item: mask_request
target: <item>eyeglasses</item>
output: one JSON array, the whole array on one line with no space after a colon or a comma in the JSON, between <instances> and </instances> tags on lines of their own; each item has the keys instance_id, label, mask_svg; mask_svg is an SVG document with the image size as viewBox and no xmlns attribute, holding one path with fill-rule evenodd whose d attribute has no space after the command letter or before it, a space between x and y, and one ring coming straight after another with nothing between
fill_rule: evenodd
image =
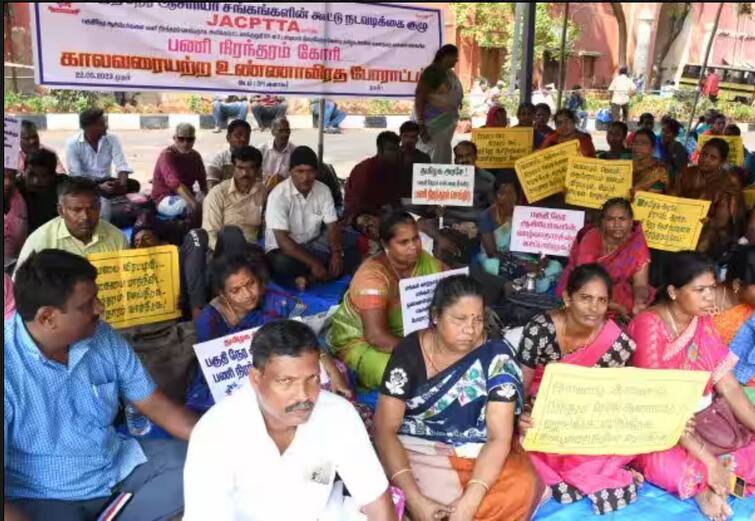
<instances>
[{"instance_id":1,"label":"eyeglasses","mask_svg":"<svg viewBox=\"0 0 755 521\"><path fill-rule=\"evenodd\" d=\"M190 143L195 142L196 138L192 136L175 136L175 139L180 142L186 142Z\"/></svg>"}]
</instances>

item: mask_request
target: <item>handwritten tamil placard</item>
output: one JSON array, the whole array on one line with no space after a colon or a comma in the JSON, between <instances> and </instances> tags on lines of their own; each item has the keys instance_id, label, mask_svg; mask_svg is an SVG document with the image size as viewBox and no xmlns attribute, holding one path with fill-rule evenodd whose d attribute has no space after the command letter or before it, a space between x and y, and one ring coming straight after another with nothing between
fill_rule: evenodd
<instances>
[{"instance_id":1,"label":"handwritten tamil placard","mask_svg":"<svg viewBox=\"0 0 755 521\"><path fill-rule=\"evenodd\" d=\"M510 250L514 252L518 252L562 256L568 256L573 242L578 232L584 225L584 212L580 211L521 206L515 206L512 222L512 232Z\"/></svg>"},{"instance_id":2,"label":"handwritten tamil placard","mask_svg":"<svg viewBox=\"0 0 755 521\"><path fill-rule=\"evenodd\" d=\"M475 167L468 165L420 164L414 164L413 169L412 198L412 204L421 205L467 206L473 205Z\"/></svg>"},{"instance_id":3,"label":"handwritten tamil placard","mask_svg":"<svg viewBox=\"0 0 755 521\"><path fill-rule=\"evenodd\" d=\"M565 186L566 193L565 202L573 205L596 209L601 208L606 200L616 197L629 198L632 182L632 161L626 160L605 160L576 156L572 156L568 158Z\"/></svg>"},{"instance_id":4,"label":"handwritten tamil placard","mask_svg":"<svg viewBox=\"0 0 755 521\"><path fill-rule=\"evenodd\" d=\"M637 192L633 205L635 219L641 221L648 246L652 248L672 252L696 249L703 226L703 220L708 214L710 201L674 197L648 192Z\"/></svg>"},{"instance_id":5,"label":"handwritten tamil placard","mask_svg":"<svg viewBox=\"0 0 755 521\"><path fill-rule=\"evenodd\" d=\"M123 328L178 318L181 314L179 307L180 277L177 247L173 245L166 245L149 248L92 254L87 257L97 270L98 297L105 307L105 319L113 328Z\"/></svg>"},{"instance_id":6,"label":"handwritten tamil placard","mask_svg":"<svg viewBox=\"0 0 755 521\"><path fill-rule=\"evenodd\" d=\"M477 145L477 168L513 168L516 160L532 153L534 128L528 127L513 127L511 128L481 128L472 130L472 141Z\"/></svg>"},{"instance_id":7,"label":"handwritten tamil placard","mask_svg":"<svg viewBox=\"0 0 755 521\"><path fill-rule=\"evenodd\" d=\"M466 267L430 275L400 280L400 298L402 314L404 336L418 330L424 329L429 326L429 308L436 286L443 279L455 275L468 275L470 269Z\"/></svg>"},{"instance_id":8,"label":"handwritten tamil placard","mask_svg":"<svg viewBox=\"0 0 755 521\"><path fill-rule=\"evenodd\" d=\"M20 120L12 116L4 115L4 168L18 169L20 150Z\"/></svg>"},{"instance_id":9,"label":"handwritten tamil placard","mask_svg":"<svg viewBox=\"0 0 755 521\"><path fill-rule=\"evenodd\" d=\"M741 136L711 135L701 135L698 139L697 152L701 151L703 147L710 139L717 138L726 141L729 146L728 163L741 167L744 166L744 148L742 138Z\"/></svg>"},{"instance_id":10,"label":"handwritten tamil placard","mask_svg":"<svg viewBox=\"0 0 755 521\"><path fill-rule=\"evenodd\" d=\"M627 368L587 368L568 364L552 363L547 365L532 412L533 426L526 434L523 444L525 450L561 454L588 455L631 455L666 450L677 443L702 394L710 373L700 371L692 371Z\"/></svg>"},{"instance_id":11,"label":"handwritten tamil placard","mask_svg":"<svg viewBox=\"0 0 755 521\"><path fill-rule=\"evenodd\" d=\"M515 169L519 180L525 193L527 200L530 204L557 193L563 191L569 156L579 155L579 143L576 139L567 142L536 152L515 161Z\"/></svg>"}]
</instances>

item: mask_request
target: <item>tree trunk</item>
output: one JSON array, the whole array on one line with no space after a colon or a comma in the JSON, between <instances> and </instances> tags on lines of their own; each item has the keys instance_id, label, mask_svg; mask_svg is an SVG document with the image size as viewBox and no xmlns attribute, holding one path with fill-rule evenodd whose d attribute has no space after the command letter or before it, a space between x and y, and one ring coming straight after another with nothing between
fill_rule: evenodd
<instances>
[{"instance_id":1,"label":"tree trunk","mask_svg":"<svg viewBox=\"0 0 755 521\"><path fill-rule=\"evenodd\" d=\"M686 19L691 9L691 5L688 1L684 3L666 4L660 10L659 19L669 12L663 8L674 9L680 8L682 11L673 13L670 17L670 22L671 26L667 37L660 49L657 53L654 62L653 72L655 76L652 83L654 89L659 89L661 85L661 69L663 62L670 51L674 43L681 33L684 27Z\"/></svg>"},{"instance_id":2,"label":"tree trunk","mask_svg":"<svg viewBox=\"0 0 755 521\"><path fill-rule=\"evenodd\" d=\"M616 18L618 26L618 35L619 41L618 52L619 66L623 66L627 65L627 43L628 39L626 18L622 6L620 2L610 2L613 13Z\"/></svg>"}]
</instances>

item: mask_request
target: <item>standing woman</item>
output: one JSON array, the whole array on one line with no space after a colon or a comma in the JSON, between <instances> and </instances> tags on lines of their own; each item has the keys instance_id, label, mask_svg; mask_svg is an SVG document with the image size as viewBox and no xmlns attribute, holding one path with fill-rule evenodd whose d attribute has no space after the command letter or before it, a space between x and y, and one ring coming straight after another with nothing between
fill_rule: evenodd
<instances>
[{"instance_id":1,"label":"standing woman","mask_svg":"<svg viewBox=\"0 0 755 521\"><path fill-rule=\"evenodd\" d=\"M458 120L463 98L463 88L453 69L458 60L458 47L449 44L441 47L437 52L432 64L424 70L419 80L415 93L414 117L420 128L420 141L417 148L431 156L433 164L452 164L452 152L451 143Z\"/></svg>"}]
</instances>

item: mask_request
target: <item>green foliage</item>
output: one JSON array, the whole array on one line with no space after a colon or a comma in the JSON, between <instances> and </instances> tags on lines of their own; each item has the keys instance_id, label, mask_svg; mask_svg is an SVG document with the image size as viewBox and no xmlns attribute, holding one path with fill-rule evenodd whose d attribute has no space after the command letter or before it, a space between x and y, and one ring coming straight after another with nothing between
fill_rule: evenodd
<instances>
[{"instance_id":1,"label":"green foliage","mask_svg":"<svg viewBox=\"0 0 755 521\"><path fill-rule=\"evenodd\" d=\"M374 99L369 101L368 105L367 110L369 116L380 116L395 113L393 101L382 99Z\"/></svg>"},{"instance_id":2,"label":"green foliage","mask_svg":"<svg viewBox=\"0 0 755 521\"><path fill-rule=\"evenodd\" d=\"M16 92L12 91L4 91L4 111L14 111L16 107L22 104L24 99L22 95Z\"/></svg>"}]
</instances>

